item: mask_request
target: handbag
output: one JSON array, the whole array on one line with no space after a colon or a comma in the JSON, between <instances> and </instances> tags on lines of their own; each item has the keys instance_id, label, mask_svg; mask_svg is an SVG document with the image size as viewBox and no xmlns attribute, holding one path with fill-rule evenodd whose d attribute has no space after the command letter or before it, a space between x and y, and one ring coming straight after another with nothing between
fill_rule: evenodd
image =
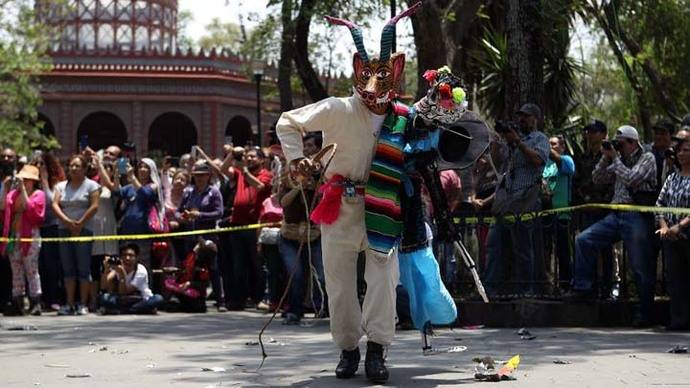
<instances>
[{"instance_id":1,"label":"handbag","mask_svg":"<svg viewBox=\"0 0 690 388\"><path fill-rule=\"evenodd\" d=\"M168 233L170 229L168 220L166 215L164 214L161 216L158 210L157 206L151 206L148 216L148 225L151 232L156 233Z\"/></svg>"},{"instance_id":2,"label":"handbag","mask_svg":"<svg viewBox=\"0 0 690 388\"><path fill-rule=\"evenodd\" d=\"M539 210L539 206L541 189L541 184L537 182L531 186L524 189L524 190L513 193L509 193L506 187L505 180L502 178L496 191L491 211L495 215L506 215L510 214L521 215L525 213L533 212Z\"/></svg>"}]
</instances>

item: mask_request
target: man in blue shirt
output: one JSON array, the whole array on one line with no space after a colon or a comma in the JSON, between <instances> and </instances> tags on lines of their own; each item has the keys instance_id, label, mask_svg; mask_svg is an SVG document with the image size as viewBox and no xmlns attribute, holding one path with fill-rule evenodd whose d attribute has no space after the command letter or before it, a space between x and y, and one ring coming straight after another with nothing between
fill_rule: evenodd
<instances>
[{"instance_id":1,"label":"man in blue shirt","mask_svg":"<svg viewBox=\"0 0 690 388\"><path fill-rule=\"evenodd\" d=\"M540 108L535 104L524 104L517 113L519 132L510 126L501 131L501 135L510 149L503 174L499 180L496 193L486 201L493 202L492 212L498 217L497 222L491 227L488 238L488 259L485 274L485 283L490 293L496 294L498 287L505 281L504 272L506 257L503 251L503 241L506 236L510 238L512 257L512 282L517 286L515 291L522 294L533 292L533 283L537 278L537 269L534 251L535 220L510 222L501 218L506 215L515 214L519 216L531 212L539 211L541 207L539 194L544 166L549 157L550 149L548 139L537 127L542 117Z\"/></svg>"}]
</instances>

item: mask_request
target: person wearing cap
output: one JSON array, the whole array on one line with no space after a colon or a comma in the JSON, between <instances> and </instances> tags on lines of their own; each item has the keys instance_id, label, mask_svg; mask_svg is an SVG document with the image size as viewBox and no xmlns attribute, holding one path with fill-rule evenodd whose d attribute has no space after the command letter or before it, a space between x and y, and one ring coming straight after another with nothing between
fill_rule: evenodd
<instances>
[{"instance_id":1,"label":"person wearing cap","mask_svg":"<svg viewBox=\"0 0 690 388\"><path fill-rule=\"evenodd\" d=\"M624 243L636 283L640 305L633 324L640 327L651 325L654 293L656 260L653 243L653 218L648 214L631 211L612 212L579 234L575 241L575 251L574 274L572 283L573 291L566 299L575 300L590 299L594 297L593 288L597 254L600 250L611 246L622 239ZM603 145L602 156L593 173L593 182L598 183L614 183L614 193L611 203L616 204L643 205L653 205L656 201L656 163L652 153L643 151L637 130L633 126L625 125L618 128L614 144Z\"/></svg>"},{"instance_id":2,"label":"person wearing cap","mask_svg":"<svg viewBox=\"0 0 690 388\"><path fill-rule=\"evenodd\" d=\"M29 294L31 302L31 315L41 315L41 309L40 297L42 293L38 265L38 258L40 251L40 228L45 219L46 204L45 193L38 187L40 182L39 169L32 165L25 165L13 180L11 176L5 177L0 194L0 210L4 216L2 233L2 237L33 238L33 242L13 242L0 244L1 253L9 257L12 270L12 294L13 302L16 312L23 316L25 289L25 282L29 283Z\"/></svg>"},{"instance_id":3,"label":"person wearing cap","mask_svg":"<svg viewBox=\"0 0 690 388\"><path fill-rule=\"evenodd\" d=\"M583 128L584 133L585 147L584 153L575 158L575 174L573 180L573 201L574 205L595 204L606 204L611 202L614 190L613 183L594 183L592 174L597 164L602 159L602 144L609 134L604 122L594 119ZM615 286L614 271L615 258L613 254L613 247L601 249L602 270L600 287L603 295L610 295ZM578 213L579 230L584 230L605 217L610 211L603 209L586 209Z\"/></svg>"},{"instance_id":4,"label":"person wearing cap","mask_svg":"<svg viewBox=\"0 0 690 388\"><path fill-rule=\"evenodd\" d=\"M672 166L672 161L668 158L672 143L672 139L676 132L676 128L674 124L667 120L660 120L653 126L654 138L653 143L647 146L646 150L651 151L655 158L657 169L657 192L659 192Z\"/></svg>"},{"instance_id":5,"label":"person wearing cap","mask_svg":"<svg viewBox=\"0 0 690 388\"><path fill-rule=\"evenodd\" d=\"M218 188L210 184L211 174L211 168L206 160L199 160L192 166L191 183L183 192L181 204L175 213L175 218L185 230L198 230L215 229L216 221L222 217L223 211L223 205L222 196ZM209 268L211 276L211 283L216 299L218 311L222 312L226 311L225 302L218 269L217 254L209 262ZM185 239L185 252L191 252L198 241L197 236ZM210 240L218 246L218 234L203 235L205 240Z\"/></svg>"},{"instance_id":6,"label":"person wearing cap","mask_svg":"<svg viewBox=\"0 0 690 388\"><path fill-rule=\"evenodd\" d=\"M542 116L541 109L535 104L529 103L522 106L516 114L520 131L510 128L500 134L508 145L508 155L505 172L498 182L496 193L484 202L493 202L492 211L498 217L508 214L522 214L541 210L540 191L543 171L551 150L547 136L537 128ZM485 282L489 291L495 293L498 286L503 282L506 256L503 252L503 241L506 236L510 235L513 261L513 278L518 285L520 294L534 292L533 283L543 268L537 269L534 247L535 224L498 222L490 228L488 239L488 259L485 275Z\"/></svg>"}]
</instances>

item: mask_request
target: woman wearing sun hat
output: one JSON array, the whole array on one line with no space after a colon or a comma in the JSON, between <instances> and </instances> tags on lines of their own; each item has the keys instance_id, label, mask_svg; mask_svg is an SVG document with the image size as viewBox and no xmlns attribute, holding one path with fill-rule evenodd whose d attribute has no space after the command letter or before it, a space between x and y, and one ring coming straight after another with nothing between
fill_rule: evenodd
<instances>
[{"instance_id":1,"label":"woman wearing sun hat","mask_svg":"<svg viewBox=\"0 0 690 388\"><path fill-rule=\"evenodd\" d=\"M29 294L32 306L30 314L35 315L41 315L40 297L42 292L38 267L38 258L40 251L40 228L44 221L46 206L45 193L38 189L39 175L39 169L32 165L25 165L13 180L11 176L5 179L0 197L0 210L4 210L3 237L34 238L33 242L18 242L2 243L0 250L9 257L12 269L12 291L13 301L18 313L23 315L23 299L25 295L25 282L29 282Z\"/></svg>"}]
</instances>

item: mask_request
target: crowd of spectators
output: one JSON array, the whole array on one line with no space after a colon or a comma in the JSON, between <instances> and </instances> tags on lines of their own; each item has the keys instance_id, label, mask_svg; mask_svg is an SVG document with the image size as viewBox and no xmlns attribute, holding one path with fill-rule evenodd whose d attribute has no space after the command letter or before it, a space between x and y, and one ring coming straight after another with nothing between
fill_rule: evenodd
<instances>
[{"instance_id":1,"label":"crowd of spectators","mask_svg":"<svg viewBox=\"0 0 690 388\"><path fill-rule=\"evenodd\" d=\"M3 237L34 238L31 242L12 242L0 245L0 301L7 315L40 314L46 311L57 311L58 315L83 315L92 312L113 313L155 313L159 308L195 312L205 312L207 298L213 301L218 311L241 310L249 306L275 311L284 292L289 273L295 273L283 310L287 324L298 324L307 308L326 316L327 310L318 228L308 221L307 211L315 194L315 182L305 182L305 199L288 176L281 148L276 145L266 149L225 145L222 158L213 159L197 146L179 158L168 156L157 162L147 156L139 159L134 151L112 146L96 151L86 147L61 163L53 153L36 151L30 158L21 158L10 148L3 149L0 161L0 223ZM142 235L154 233L200 231L208 233L161 239L141 239ZM305 150L313 154L321 148L321 137L311 136L305 139ZM42 242L39 237L79 237L87 237L88 241ZM216 233L215 229L225 227L238 228L231 233ZM298 255L297 247L302 240L310 245ZM258 223L271 225L260 229L243 227ZM121 236L116 238L88 239L100 236Z\"/></svg>"},{"instance_id":2,"label":"crowd of spectators","mask_svg":"<svg viewBox=\"0 0 690 388\"><path fill-rule=\"evenodd\" d=\"M664 268L665 287L671 299L671 329L690 329L690 277L687 232L690 220L690 202L688 158L690 115L685 118L680 129L664 119L653 126L655 140L649 146L642 143L637 129L630 125L620 125L610 136L605 123L596 119L583 127L581 136L557 136L549 138L538 128L542 117L540 107L527 103L517 112L515 122L498 122L488 153L478 161L475 168L463 175L463 187L471 187L465 194L463 215L495 216L495 223L481 223L466 234L477 240L477 253L483 280L491 298L508 298L555 294L570 302L578 302L617 298L624 270L617 244L622 241L625 260L630 268L638 305L632 324L641 327L653 324L653 307L659 268ZM626 205L671 207L679 209L672 214L641 212ZM588 204L623 205L617 209L592 207L566 211L559 209ZM572 141L582 138L582 146L579 150ZM540 217L533 216L538 210L546 210Z\"/></svg>"},{"instance_id":3,"label":"crowd of spectators","mask_svg":"<svg viewBox=\"0 0 690 388\"><path fill-rule=\"evenodd\" d=\"M275 312L284 293L287 297L282 309L285 324L298 324L308 309L322 316L328 315L328 299L325 293L319 228L309 221L308 212L317 193L315 180L302 181L301 190L291 179L279 144L265 148L224 146L222 157L214 159L197 146L179 158L167 156L158 162L113 145L97 152L88 148L60 163L53 154L37 152L22 164L13 149L4 149L0 155L0 223L4 237L134 236L130 239L81 242L13 242L0 246L0 299L7 314L37 314L52 309L60 315L103 313L153 313L159 308L196 312L206 311L206 298L213 301L218 311L241 310L251 306ZM488 150L471 169L442 172L441 180L451 211L460 216L493 217L494 222L465 225L462 229L466 241L478 260L480 272L490 298L556 295L573 302L619 297L620 281L625 275L619 247L622 240L639 307L633 325L650 326L659 267L664 269L671 310L671 329L687 329L690 325L690 216L682 211L642 213L625 205L690 208L690 117L686 117L680 129L666 120L655 124L653 144L642 144L638 130L629 124L610 132L605 123L596 119L584 126L578 136L546 136L540 107L526 103L511 121L496 123ZM437 243L443 281L454 291L464 275L450 245ZM225 227L237 228L231 232L142 241L136 236L163 231L212 230ZM305 156L316 154L322 146L320 136L309 135L304 140ZM558 211L571 206L591 204L623 205L617 209L587 208L571 211ZM258 229L242 227L258 224L271 224Z\"/></svg>"}]
</instances>

